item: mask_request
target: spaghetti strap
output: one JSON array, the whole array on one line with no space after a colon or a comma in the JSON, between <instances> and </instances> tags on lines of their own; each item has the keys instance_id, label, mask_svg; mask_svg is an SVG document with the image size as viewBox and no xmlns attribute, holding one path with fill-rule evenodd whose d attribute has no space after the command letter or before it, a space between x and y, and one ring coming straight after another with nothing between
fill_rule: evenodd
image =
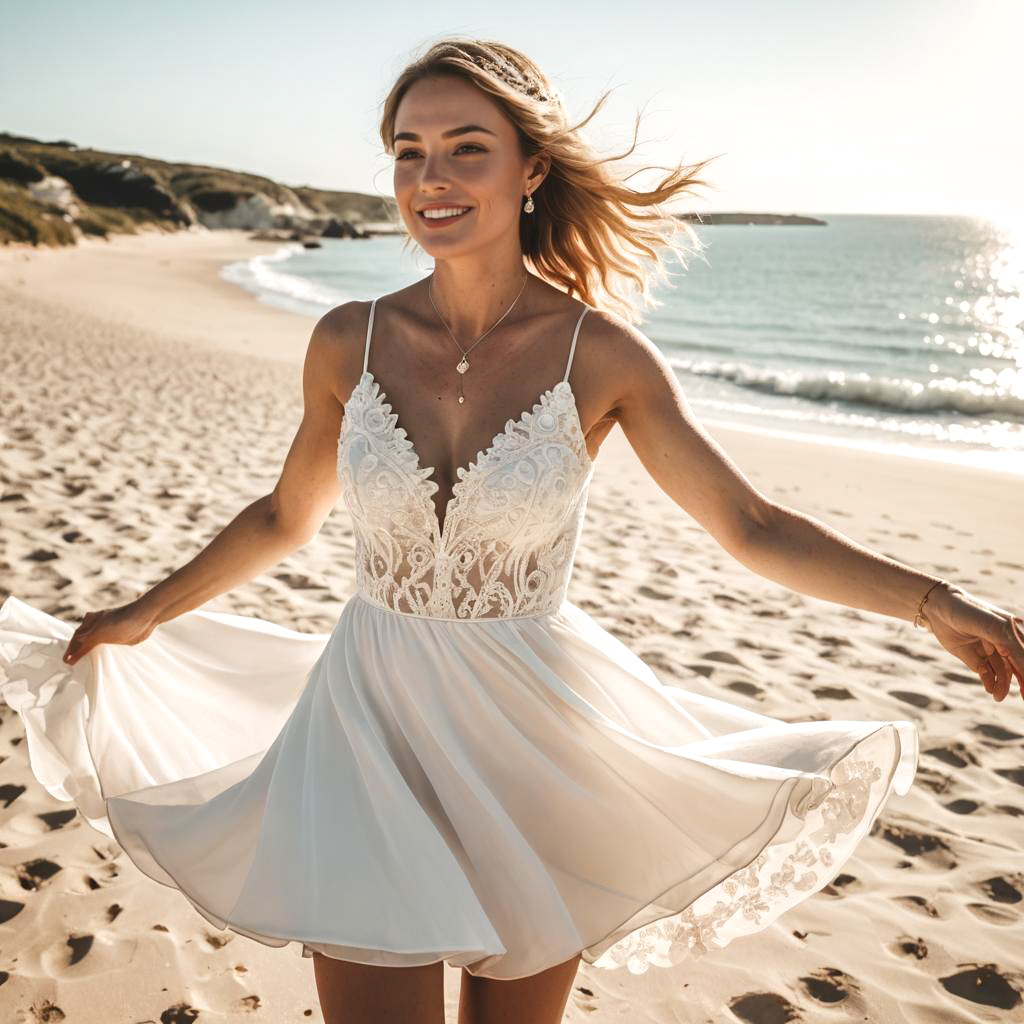
<instances>
[{"instance_id":1,"label":"spaghetti strap","mask_svg":"<svg viewBox=\"0 0 1024 1024\"><path fill-rule=\"evenodd\" d=\"M580 327L583 319L590 307L585 304L577 322L572 341L569 355L563 379L563 383L568 380Z\"/></svg>"},{"instance_id":2,"label":"spaghetti strap","mask_svg":"<svg viewBox=\"0 0 1024 1024\"><path fill-rule=\"evenodd\" d=\"M363 374L367 372L369 350L377 298L374 298L371 302L370 312L368 322L364 350Z\"/></svg>"}]
</instances>

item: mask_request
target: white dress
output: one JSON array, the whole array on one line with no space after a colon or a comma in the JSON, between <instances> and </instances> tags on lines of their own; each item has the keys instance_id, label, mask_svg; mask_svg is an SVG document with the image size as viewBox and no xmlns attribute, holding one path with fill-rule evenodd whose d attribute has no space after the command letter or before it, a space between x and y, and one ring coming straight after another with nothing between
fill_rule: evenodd
<instances>
[{"instance_id":1,"label":"white dress","mask_svg":"<svg viewBox=\"0 0 1024 1024\"><path fill-rule=\"evenodd\" d=\"M0 608L0 693L23 719L32 771L55 799L73 802L91 826L115 839L144 874L181 892L207 921L259 941L367 964L409 966L444 960L480 976L510 980L544 970L581 952L585 963L640 972L703 954L764 927L833 880L894 792L907 793L917 769L918 733L911 721L783 721L661 682L644 662L566 597L593 471L568 376L585 307L573 335L564 377L459 473L441 529L432 498L437 489L368 367L375 301L369 315L363 373L345 406L336 463L355 534L357 585L330 634L303 634L255 617L196 609L158 626L141 645L99 645L72 667L60 660L74 628L11 595Z\"/></svg>"}]
</instances>

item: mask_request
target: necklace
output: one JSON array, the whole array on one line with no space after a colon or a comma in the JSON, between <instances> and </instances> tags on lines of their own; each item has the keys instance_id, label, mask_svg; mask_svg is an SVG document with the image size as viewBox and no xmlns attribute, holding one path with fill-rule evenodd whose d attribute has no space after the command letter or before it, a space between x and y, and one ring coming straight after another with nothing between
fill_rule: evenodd
<instances>
[{"instance_id":1,"label":"necklace","mask_svg":"<svg viewBox=\"0 0 1024 1024\"><path fill-rule=\"evenodd\" d=\"M455 367L459 375L459 404L464 403L463 384L463 375L471 368L467 356L484 338L494 330L511 311L524 291L530 275L527 270L523 285L516 297L499 319L467 349L464 350L441 315L432 297L430 285L432 281L428 282L428 297L439 319L462 354L460 361Z\"/></svg>"}]
</instances>

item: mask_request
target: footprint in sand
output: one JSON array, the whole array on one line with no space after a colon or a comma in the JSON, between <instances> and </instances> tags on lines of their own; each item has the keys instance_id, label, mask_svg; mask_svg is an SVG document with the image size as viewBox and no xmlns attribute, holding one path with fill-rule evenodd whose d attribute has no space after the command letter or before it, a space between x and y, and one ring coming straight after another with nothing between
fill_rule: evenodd
<instances>
[{"instance_id":1,"label":"footprint in sand","mask_svg":"<svg viewBox=\"0 0 1024 1024\"><path fill-rule=\"evenodd\" d=\"M192 1024L200 1016L200 1011L184 1003L180 1003L172 1006L162 1012L159 1019L161 1024Z\"/></svg>"},{"instance_id":2,"label":"footprint in sand","mask_svg":"<svg viewBox=\"0 0 1024 1024\"><path fill-rule=\"evenodd\" d=\"M1014 741L1024 739L1024 734L1010 730L998 725L991 723L977 723L972 726L973 730L983 736L1001 743Z\"/></svg>"},{"instance_id":3,"label":"footprint in sand","mask_svg":"<svg viewBox=\"0 0 1024 1024\"><path fill-rule=\"evenodd\" d=\"M1021 1006L1023 1000L1020 991L993 965L987 964L974 967L937 979L945 990L958 997L979 1005L989 1006L1003 1010L1010 1010Z\"/></svg>"},{"instance_id":4,"label":"footprint in sand","mask_svg":"<svg viewBox=\"0 0 1024 1024\"><path fill-rule=\"evenodd\" d=\"M940 837L930 833L917 831L906 826L883 824L877 831L882 838L901 849L905 854L920 858L945 870L952 870L958 863L949 845Z\"/></svg>"},{"instance_id":5,"label":"footprint in sand","mask_svg":"<svg viewBox=\"0 0 1024 1024\"><path fill-rule=\"evenodd\" d=\"M800 977L799 981L803 984L808 995L817 1002L830 1005L839 1003L848 998L852 991L859 991L859 986L855 979L842 970L830 967L823 967L813 974Z\"/></svg>"},{"instance_id":6,"label":"footprint in sand","mask_svg":"<svg viewBox=\"0 0 1024 1024\"><path fill-rule=\"evenodd\" d=\"M77 816L77 810L73 808L52 811L37 814L36 817L43 821L51 831L61 828Z\"/></svg>"},{"instance_id":7,"label":"footprint in sand","mask_svg":"<svg viewBox=\"0 0 1024 1024\"><path fill-rule=\"evenodd\" d=\"M927 788L937 795L944 795L950 793L953 787L953 776L933 769L920 762L915 779L915 783Z\"/></svg>"},{"instance_id":8,"label":"footprint in sand","mask_svg":"<svg viewBox=\"0 0 1024 1024\"><path fill-rule=\"evenodd\" d=\"M950 812L962 815L971 814L976 812L980 806L977 801L966 799L958 799L944 805L945 809L949 810Z\"/></svg>"},{"instance_id":9,"label":"footprint in sand","mask_svg":"<svg viewBox=\"0 0 1024 1024\"><path fill-rule=\"evenodd\" d=\"M932 918L939 919L940 915L934 906L926 898L915 895L904 895L906 896L895 897L894 901L910 908L918 912L923 913Z\"/></svg>"},{"instance_id":10,"label":"footprint in sand","mask_svg":"<svg viewBox=\"0 0 1024 1024\"><path fill-rule=\"evenodd\" d=\"M755 697L760 698L764 696L764 690L755 684L742 680L734 680L726 683L727 688L732 691L750 697Z\"/></svg>"},{"instance_id":11,"label":"footprint in sand","mask_svg":"<svg viewBox=\"0 0 1024 1024\"><path fill-rule=\"evenodd\" d=\"M980 684L979 677L968 675L962 672L950 671L946 671L942 673L942 678L950 681L974 686Z\"/></svg>"},{"instance_id":12,"label":"footprint in sand","mask_svg":"<svg viewBox=\"0 0 1024 1024\"><path fill-rule=\"evenodd\" d=\"M813 689L812 693L814 697L820 699L843 700L850 700L854 699L853 695L844 687L824 686Z\"/></svg>"},{"instance_id":13,"label":"footprint in sand","mask_svg":"<svg viewBox=\"0 0 1024 1024\"><path fill-rule=\"evenodd\" d=\"M841 898L856 890L861 888L859 880L856 876L846 873L840 873L829 883L820 890L824 894Z\"/></svg>"},{"instance_id":14,"label":"footprint in sand","mask_svg":"<svg viewBox=\"0 0 1024 1024\"><path fill-rule=\"evenodd\" d=\"M26 786L11 784L0 785L0 799L3 803L4 808L8 807L20 796L26 791Z\"/></svg>"},{"instance_id":15,"label":"footprint in sand","mask_svg":"<svg viewBox=\"0 0 1024 1024\"><path fill-rule=\"evenodd\" d=\"M967 902L964 907L978 918L986 923L1002 927L1019 925L1021 918L1020 914L1008 908L996 907L989 904Z\"/></svg>"},{"instance_id":16,"label":"footprint in sand","mask_svg":"<svg viewBox=\"0 0 1024 1024\"><path fill-rule=\"evenodd\" d=\"M13 918L24 909L24 904L16 901L0 899L0 924L4 924Z\"/></svg>"},{"instance_id":17,"label":"footprint in sand","mask_svg":"<svg viewBox=\"0 0 1024 1024\"><path fill-rule=\"evenodd\" d=\"M912 691L893 690L889 692L890 696L915 707L934 712L951 710L950 706L941 701L924 694L920 694Z\"/></svg>"},{"instance_id":18,"label":"footprint in sand","mask_svg":"<svg viewBox=\"0 0 1024 1024\"><path fill-rule=\"evenodd\" d=\"M730 1001L728 1005L730 1010L739 1020L749 1022L749 1024L785 1024L803 1019L797 1008L782 996L775 993L748 993Z\"/></svg>"},{"instance_id":19,"label":"footprint in sand","mask_svg":"<svg viewBox=\"0 0 1024 1024\"><path fill-rule=\"evenodd\" d=\"M1024 896L1021 891L1024 887L1024 875L1012 876L1012 880L1002 876L995 876L977 883L988 899L998 903L1015 904L1020 903Z\"/></svg>"},{"instance_id":20,"label":"footprint in sand","mask_svg":"<svg viewBox=\"0 0 1024 1024\"><path fill-rule=\"evenodd\" d=\"M741 661L729 651L711 651L700 656L705 660L725 663L745 667Z\"/></svg>"},{"instance_id":21,"label":"footprint in sand","mask_svg":"<svg viewBox=\"0 0 1024 1024\"><path fill-rule=\"evenodd\" d=\"M1024 768L1020 767L1002 768L995 769L995 774L1012 782L1020 786L1024 787Z\"/></svg>"},{"instance_id":22,"label":"footprint in sand","mask_svg":"<svg viewBox=\"0 0 1024 1024\"><path fill-rule=\"evenodd\" d=\"M589 1013L595 1012L598 1008L595 995L593 991L585 986L576 985L573 994L573 1005L584 1012Z\"/></svg>"},{"instance_id":23,"label":"footprint in sand","mask_svg":"<svg viewBox=\"0 0 1024 1024\"><path fill-rule=\"evenodd\" d=\"M893 953L899 956L903 956L912 957L918 960L922 960L928 957L928 948L923 938L900 937L895 942L891 943L888 947Z\"/></svg>"},{"instance_id":24,"label":"footprint in sand","mask_svg":"<svg viewBox=\"0 0 1024 1024\"><path fill-rule=\"evenodd\" d=\"M714 666L699 664L688 664L685 667L695 674L709 679L713 674L715 670Z\"/></svg>"},{"instance_id":25,"label":"footprint in sand","mask_svg":"<svg viewBox=\"0 0 1024 1024\"><path fill-rule=\"evenodd\" d=\"M882 644L882 648L891 652L911 659L917 661L935 661L936 657L930 654L918 651L912 650L899 643Z\"/></svg>"},{"instance_id":26,"label":"footprint in sand","mask_svg":"<svg viewBox=\"0 0 1024 1024\"><path fill-rule=\"evenodd\" d=\"M977 766L979 762L964 743L956 742L940 746L925 749L923 753L955 768L963 768L969 765Z\"/></svg>"},{"instance_id":27,"label":"footprint in sand","mask_svg":"<svg viewBox=\"0 0 1024 1024\"><path fill-rule=\"evenodd\" d=\"M15 866L15 872L22 888L28 890L38 890L51 878L63 869L59 864L44 858L40 858Z\"/></svg>"}]
</instances>

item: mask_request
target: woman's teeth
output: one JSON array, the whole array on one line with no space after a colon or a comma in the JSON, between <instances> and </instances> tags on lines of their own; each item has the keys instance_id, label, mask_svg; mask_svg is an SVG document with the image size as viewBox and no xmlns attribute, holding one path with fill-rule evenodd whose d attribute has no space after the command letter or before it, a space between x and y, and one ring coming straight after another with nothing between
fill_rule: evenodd
<instances>
[{"instance_id":1,"label":"woman's teeth","mask_svg":"<svg viewBox=\"0 0 1024 1024\"><path fill-rule=\"evenodd\" d=\"M434 220L453 219L468 211L471 208L459 207L446 208L430 209L421 211L421 215L426 219Z\"/></svg>"}]
</instances>

